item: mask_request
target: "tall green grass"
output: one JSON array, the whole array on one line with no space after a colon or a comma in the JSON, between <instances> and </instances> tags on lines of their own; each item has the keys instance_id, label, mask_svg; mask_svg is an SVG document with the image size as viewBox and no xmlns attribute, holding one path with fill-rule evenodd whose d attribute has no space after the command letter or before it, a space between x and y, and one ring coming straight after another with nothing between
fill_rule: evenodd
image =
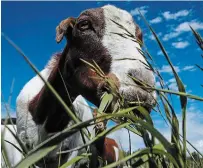
<instances>
[{"instance_id":1,"label":"tall green grass","mask_svg":"<svg viewBox=\"0 0 203 168\"><path fill-rule=\"evenodd\" d=\"M75 124L54 135L50 138L38 145L30 151L28 151L19 138L16 136L23 153L24 157L16 167L19 168L31 167L39 160L55 149L59 143L73 134L78 131L82 131L83 134L89 138L89 142L83 145L67 151L59 151L58 154L72 152L70 151L79 150L88 146L100 138L122 128L128 129L128 131L141 137L145 145L145 148L132 152L126 154L123 150L123 157L117 162L108 165L104 165L105 168L110 168L121 165L129 165L132 167L158 167L163 168L168 167L172 168L203 167L203 162L202 160L203 156L187 139L186 131L187 103L188 99L193 99L197 101L203 101L203 98L198 96L187 93L185 89L184 84L175 69L172 62L163 45L153 29L148 23L145 18L141 15L147 26L155 37L157 43L164 55L166 60L170 66L177 83L178 91L169 90L169 89L164 83L164 79L155 67L155 62L145 46L143 46L144 52L140 51L146 59L149 64L149 68L156 74L161 85L161 88L157 88L153 86L148 85L142 81L132 78L135 82L139 82L144 90L145 89L156 91L158 95L156 109L154 108L171 129L171 139L169 140L164 137L162 133L157 130L154 126L153 120L147 111L142 105L143 102L125 102L122 96L117 92L116 87L113 82L106 77L96 62L91 63L81 60L85 64L98 74L99 77L106 82L108 91L102 97L100 105L98 109L99 115L95 120L104 121L112 120L117 123L115 126L102 132L95 137L91 137L86 131L87 126L91 125L94 119L82 122L76 117L74 112L66 105L60 96L48 82L44 80L37 69L28 58L15 43L12 42L7 36L3 35L8 42L14 47L36 73L44 82L46 86L50 89L57 99L66 110L67 114L71 117ZM175 95L179 96L179 100L182 111L182 122L178 122L177 114L171 102L171 95ZM88 158L92 153L87 152L62 165L58 166L62 168L75 163L84 158ZM203 42L202 37L191 27L192 32L199 46L202 50ZM7 167L12 167L8 161L7 152L4 146L4 138L2 133L2 149ZM109 111L108 107L112 105L111 102L116 99L117 100L112 111ZM189 144L197 152L191 154L188 148ZM123 38L128 38L125 36L135 37L128 32L124 35L120 34ZM136 109L142 115L137 115L132 111ZM182 129L180 133L179 129L180 124L182 125ZM198 64L199 70L203 70ZM128 109L125 104L129 105ZM158 107L163 106L163 109Z\"/></svg>"}]
</instances>

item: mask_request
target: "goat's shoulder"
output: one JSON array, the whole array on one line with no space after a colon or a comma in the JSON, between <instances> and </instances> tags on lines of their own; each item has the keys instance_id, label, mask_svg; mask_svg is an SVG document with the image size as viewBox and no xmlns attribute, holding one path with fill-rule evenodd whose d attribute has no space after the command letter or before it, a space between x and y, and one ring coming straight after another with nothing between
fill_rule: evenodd
<instances>
[{"instance_id":1,"label":"goat's shoulder","mask_svg":"<svg viewBox=\"0 0 203 168\"><path fill-rule=\"evenodd\" d=\"M42 81L38 75L37 75L34 77L26 83L21 91L18 96L16 100L16 102L17 108L16 106L17 114L20 111L28 111L28 105L31 100L38 94L44 85L43 81ZM50 73L50 69L46 68L39 72L46 81Z\"/></svg>"}]
</instances>

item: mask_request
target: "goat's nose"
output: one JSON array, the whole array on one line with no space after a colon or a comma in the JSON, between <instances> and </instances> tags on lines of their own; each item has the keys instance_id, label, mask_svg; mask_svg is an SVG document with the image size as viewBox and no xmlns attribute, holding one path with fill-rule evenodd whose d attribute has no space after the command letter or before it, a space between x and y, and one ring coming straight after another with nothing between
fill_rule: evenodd
<instances>
[{"instance_id":1,"label":"goat's nose","mask_svg":"<svg viewBox=\"0 0 203 168\"><path fill-rule=\"evenodd\" d=\"M128 70L128 75L132 77L136 77L139 76L139 71L135 69L132 69Z\"/></svg>"},{"instance_id":2,"label":"goat's nose","mask_svg":"<svg viewBox=\"0 0 203 168\"><path fill-rule=\"evenodd\" d=\"M128 71L128 75L133 78L134 82L138 85L143 85L140 83L144 82L140 79L144 78L146 78L144 76L141 78L142 74L140 73L142 72L136 69L131 69Z\"/></svg>"}]
</instances>

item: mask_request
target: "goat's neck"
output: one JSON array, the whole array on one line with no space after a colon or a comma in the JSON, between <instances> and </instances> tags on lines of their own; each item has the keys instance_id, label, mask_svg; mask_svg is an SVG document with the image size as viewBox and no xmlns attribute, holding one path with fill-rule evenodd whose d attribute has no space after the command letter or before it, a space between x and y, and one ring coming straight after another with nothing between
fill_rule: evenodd
<instances>
[{"instance_id":1,"label":"goat's neck","mask_svg":"<svg viewBox=\"0 0 203 168\"><path fill-rule=\"evenodd\" d=\"M44 86L38 95L38 96L33 107L33 110L31 107L30 110L33 116L33 120L38 124L44 124L45 129L48 133L61 131L65 127L67 126L70 120L70 118L61 104L53 94L47 86ZM54 67L48 79L49 82L66 104L67 106L71 107L72 103L71 103L77 95L77 94L72 91L69 87L68 83L66 82L68 81L65 73L64 72L64 67L65 59L67 55L64 55L68 52L66 52L67 48L66 48L60 57L58 61L57 66ZM69 96L69 95L71 95L71 101ZM68 89L69 93L66 93Z\"/></svg>"}]
</instances>

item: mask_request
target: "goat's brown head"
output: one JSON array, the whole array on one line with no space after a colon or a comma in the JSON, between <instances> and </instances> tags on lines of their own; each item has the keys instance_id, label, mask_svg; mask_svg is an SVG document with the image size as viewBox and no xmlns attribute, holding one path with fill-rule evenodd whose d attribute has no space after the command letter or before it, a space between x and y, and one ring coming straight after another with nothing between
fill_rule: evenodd
<instances>
[{"instance_id":1,"label":"goat's brown head","mask_svg":"<svg viewBox=\"0 0 203 168\"><path fill-rule=\"evenodd\" d=\"M67 99L63 84L55 81L61 81L60 75L57 75L58 68L62 75L72 97L74 98L80 94L96 105L98 105L100 101L99 91L102 81L98 79L96 74L83 62L80 60L83 59L91 63L94 61L98 64L104 73L116 82L119 92L127 101L134 101L138 100L147 104L152 105L154 104L155 93L144 90L139 87L139 84L136 85L129 75L138 79L150 85L154 85L155 82L153 74L146 65L148 64L140 52L141 47L140 42L142 42L142 33L138 25L134 21L132 16L126 11L110 5L107 5L101 8L89 9L81 13L78 18L69 18L61 22L56 29L56 39L58 43L65 37L67 39L68 43L60 57L48 80L55 88L59 93L64 95L62 97ZM49 111L37 105L38 109L33 108L29 111ZM40 100L36 100L45 106L49 106L54 103L49 102L45 103ZM58 115L53 112L53 119ZM44 120L39 120L44 121L46 115L44 115ZM52 108L56 111L55 107Z\"/></svg>"},{"instance_id":2,"label":"goat's brown head","mask_svg":"<svg viewBox=\"0 0 203 168\"><path fill-rule=\"evenodd\" d=\"M138 99L147 103L145 104L152 104L152 100L154 95L145 91L138 87L132 85L136 85L128 75L136 78L150 85L154 85L154 77L152 73L145 64L147 64L144 58L139 51L140 47L139 41L142 43L142 32L138 25L134 23L132 16L126 11L122 10L110 5L108 5L101 8L89 9L81 13L79 17L75 19L73 18L69 18L61 22L57 28L56 38L57 42L60 42L64 35L69 42L69 48L68 55L66 59L65 71L72 75L74 83L79 93L97 105L98 105L99 99L96 88L100 89L103 87L98 87L101 81L94 78L96 74L91 71L89 67L80 60L81 58L91 63L93 59L97 63L107 76L111 76L116 82L120 92L126 100L134 101Z\"/></svg>"}]
</instances>

